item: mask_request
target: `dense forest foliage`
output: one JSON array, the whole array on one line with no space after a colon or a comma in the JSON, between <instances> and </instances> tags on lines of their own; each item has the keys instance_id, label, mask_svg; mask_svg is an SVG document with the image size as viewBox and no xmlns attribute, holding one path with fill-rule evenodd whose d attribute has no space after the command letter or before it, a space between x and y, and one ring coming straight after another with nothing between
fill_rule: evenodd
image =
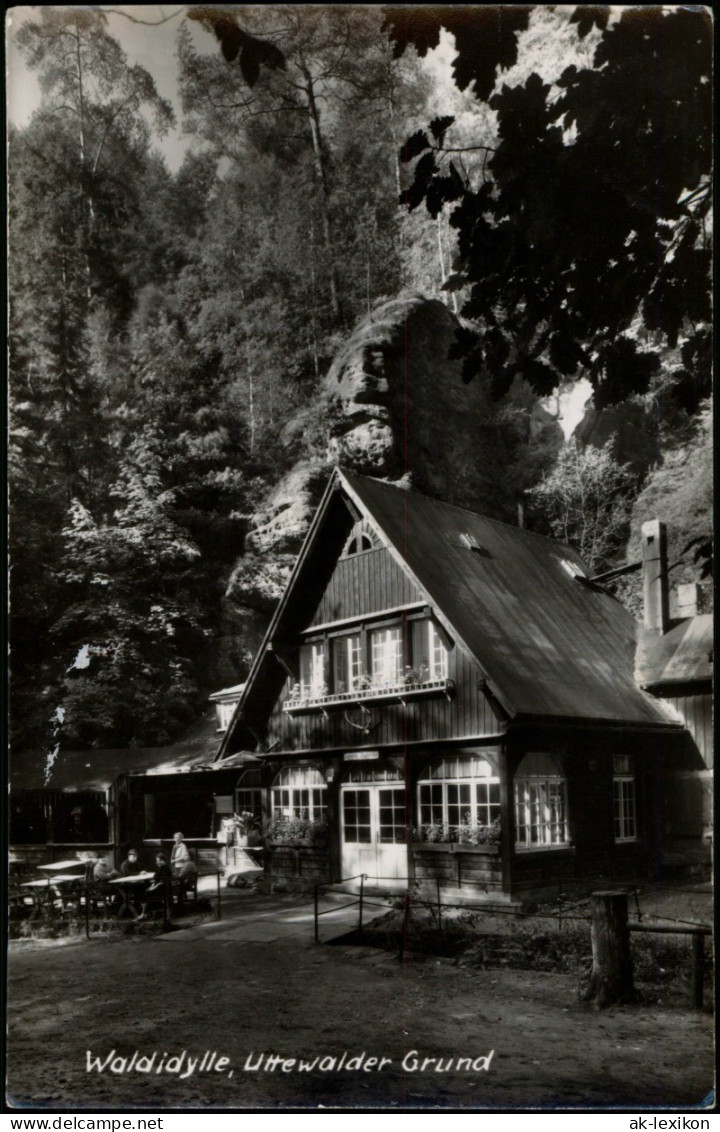
<instances>
[{"instance_id":1,"label":"dense forest foliage","mask_svg":"<svg viewBox=\"0 0 720 1132\"><path fill-rule=\"evenodd\" d=\"M576 543L598 568L623 560L639 495L673 467L672 488L682 499L684 467L692 468L695 511L678 505L689 571L700 575L709 522L708 450L709 338L709 51L704 13L657 13L652 28L608 20L606 9L504 9L501 31L460 20L455 9L415 9L421 20L371 7L266 5L232 10L190 9L180 18L177 44L183 124L193 143L179 171L171 173L154 145L175 116L146 69L129 63L102 9L44 7L17 32L17 45L40 82L43 101L28 125L9 134L11 610L12 739L17 749L60 740L67 746L150 746L172 741L202 710L218 679L214 659L225 589L254 514L309 441L299 426L343 340L374 305L409 288L440 298L463 319L458 344L470 374L494 389L509 454L520 462L527 453L515 439L519 387L545 396L583 376L593 381L597 409L616 401L630 405L650 439L648 457L636 467L624 432L569 443L554 466L506 473L523 488L530 524ZM455 36L454 91L423 60L439 40L441 23ZM571 65L559 75L536 74L533 49L560 34ZM652 59L676 79L659 114L650 89ZM583 505L564 506L578 482ZM235 670L242 679L249 658L239 653Z\"/></svg>"}]
</instances>

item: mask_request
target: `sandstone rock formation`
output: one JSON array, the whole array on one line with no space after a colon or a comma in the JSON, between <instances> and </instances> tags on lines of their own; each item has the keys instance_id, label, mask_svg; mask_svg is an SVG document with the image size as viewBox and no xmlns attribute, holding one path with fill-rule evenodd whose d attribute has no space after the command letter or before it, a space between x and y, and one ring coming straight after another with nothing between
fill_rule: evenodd
<instances>
[{"instance_id":1,"label":"sandstone rock formation","mask_svg":"<svg viewBox=\"0 0 720 1132\"><path fill-rule=\"evenodd\" d=\"M287 436L296 445L304 437L303 452L289 473L284 476L254 518L243 555L229 580L226 598L226 634L220 650L220 679L229 683L246 675L228 661L257 648L272 608L282 591L332 469L336 464L362 474L408 483L416 490L509 522L516 522L519 491L526 485L513 466L518 442L526 446L530 462L540 454L540 463L559 448L563 432L525 388L511 405L512 429L481 380L463 384L459 363L448 358L459 322L445 305L418 295L407 295L381 304L354 329L322 382L317 401L288 426Z\"/></svg>"}]
</instances>

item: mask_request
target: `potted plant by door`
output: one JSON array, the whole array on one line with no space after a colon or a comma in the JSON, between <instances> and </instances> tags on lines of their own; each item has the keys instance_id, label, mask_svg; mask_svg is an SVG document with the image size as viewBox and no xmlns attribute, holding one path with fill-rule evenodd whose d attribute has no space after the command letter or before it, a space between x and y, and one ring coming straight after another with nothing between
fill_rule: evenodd
<instances>
[{"instance_id":1,"label":"potted plant by door","mask_svg":"<svg viewBox=\"0 0 720 1132\"><path fill-rule=\"evenodd\" d=\"M239 847L245 847L249 845L255 844L259 841L260 829L260 823L258 819L252 812L246 811L233 815L233 819L235 831L235 844Z\"/></svg>"}]
</instances>

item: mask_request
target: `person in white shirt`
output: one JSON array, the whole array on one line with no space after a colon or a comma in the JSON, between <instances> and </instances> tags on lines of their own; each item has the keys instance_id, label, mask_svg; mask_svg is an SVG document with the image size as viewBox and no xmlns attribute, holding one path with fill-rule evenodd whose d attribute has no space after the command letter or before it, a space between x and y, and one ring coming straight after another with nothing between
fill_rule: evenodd
<instances>
[{"instance_id":1,"label":"person in white shirt","mask_svg":"<svg viewBox=\"0 0 720 1132\"><path fill-rule=\"evenodd\" d=\"M182 833L177 831L174 835L174 843L171 854L171 866L173 874L177 875L181 873L183 867L190 859L190 855L187 847L184 842Z\"/></svg>"}]
</instances>

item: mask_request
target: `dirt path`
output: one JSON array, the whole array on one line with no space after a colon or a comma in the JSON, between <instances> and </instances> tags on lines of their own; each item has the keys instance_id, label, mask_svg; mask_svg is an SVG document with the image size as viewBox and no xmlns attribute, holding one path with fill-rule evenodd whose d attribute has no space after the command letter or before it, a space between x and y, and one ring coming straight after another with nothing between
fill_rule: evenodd
<instances>
[{"instance_id":1,"label":"dirt path","mask_svg":"<svg viewBox=\"0 0 720 1132\"><path fill-rule=\"evenodd\" d=\"M274 943L141 938L17 948L10 954L8 1103L57 1110L61 1109L283 1108L328 1106L410 1108L608 1107L692 1106L700 1104L713 1083L712 1017L658 1007L624 1007L597 1013L576 1003L574 977L519 971L472 971L432 957L399 963L396 957L368 948L319 946L292 938ZM251 1069L261 1055L277 1054L286 1059L339 1058L344 1053L392 1060L381 1067L301 1070L297 1066ZM438 1072L434 1063L417 1072L411 1050L421 1059L482 1058L494 1051L488 1067ZM87 1050L95 1057L129 1058L138 1050L133 1070L86 1072ZM220 1071L200 1067L206 1050L229 1059ZM184 1053L179 1072L157 1071L162 1058ZM156 1051L153 1073L138 1072L143 1064ZM198 1059L193 1074L182 1077L189 1067L188 1058Z\"/></svg>"}]
</instances>

